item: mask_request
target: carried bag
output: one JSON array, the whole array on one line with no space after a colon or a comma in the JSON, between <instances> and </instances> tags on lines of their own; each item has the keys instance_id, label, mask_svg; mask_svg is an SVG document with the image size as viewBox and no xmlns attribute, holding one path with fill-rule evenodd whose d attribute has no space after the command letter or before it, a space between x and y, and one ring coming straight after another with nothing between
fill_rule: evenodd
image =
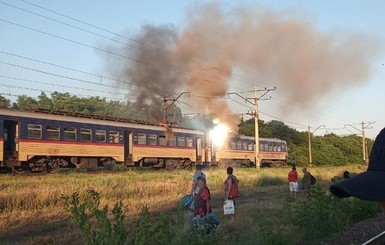
<instances>
[{"instance_id":1,"label":"carried bag","mask_svg":"<svg viewBox=\"0 0 385 245\"><path fill-rule=\"evenodd\" d=\"M226 215L235 214L235 210L234 201L229 199L225 201L223 207L224 215Z\"/></svg>"},{"instance_id":2,"label":"carried bag","mask_svg":"<svg viewBox=\"0 0 385 245\"><path fill-rule=\"evenodd\" d=\"M185 195L180 201L181 204L186 208L192 211L194 211L194 197L191 195Z\"/></svg>"}]
</instances>

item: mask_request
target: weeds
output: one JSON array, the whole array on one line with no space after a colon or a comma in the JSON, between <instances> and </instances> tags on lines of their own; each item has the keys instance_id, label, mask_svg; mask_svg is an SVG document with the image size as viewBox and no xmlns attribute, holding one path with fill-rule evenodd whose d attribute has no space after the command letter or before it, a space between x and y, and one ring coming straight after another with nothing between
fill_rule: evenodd
<instances>
[{"instance_id":1,"label":"weeds","mask_svg":"<svg viewBox=\"0 0 385 245\"><path fill-rule=\"evenodd\" d=\"M113 217L113 221L110 220L109 215L109 210L107 205L101 208L100 207L100 194L90 188L86 193L84 200L81 199L78 192L73 193L71 196L67 196L63 195L62 198L64 201L65 209L71 213L71 219L74 224L77 225L81 232L83 237L84 244L91 245L105 245L109 244L116 245L124 244L127 239L127 232L124 226L124 214L122 210L122 201L116 203L112 211Z\"/></svg>"}]
</instances>

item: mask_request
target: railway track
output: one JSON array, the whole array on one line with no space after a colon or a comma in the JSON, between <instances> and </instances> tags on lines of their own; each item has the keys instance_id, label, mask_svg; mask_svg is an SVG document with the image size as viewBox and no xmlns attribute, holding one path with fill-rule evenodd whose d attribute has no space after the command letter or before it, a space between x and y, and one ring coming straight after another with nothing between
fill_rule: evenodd
<instances>
[{"instance_id":1,"label":"railway track","mask_svg":"<svg viewBox=\"0 0 385 245\"><path fill-rule=\"evenodd\" d=\"M385 245L385 231L384 231L380 233L363 243L361 244L364 245Z\"/></svg>"}]
</instances>

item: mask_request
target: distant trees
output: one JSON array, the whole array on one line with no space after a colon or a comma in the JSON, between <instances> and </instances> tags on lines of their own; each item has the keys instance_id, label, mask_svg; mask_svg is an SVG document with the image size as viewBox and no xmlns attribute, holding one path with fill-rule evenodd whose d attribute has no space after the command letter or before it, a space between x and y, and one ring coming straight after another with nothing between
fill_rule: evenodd
<instances>
[{"instance_id":1,"label":"distant trees","mask_svg":"<svg viewBox=\"0 0 385 245\"><path fill-rule=\"evenodd\" d=\"M11 101L0 95L0 108L10 108L11 106Z\"/></svg>"},{"instance_id":2,"label":"distant trees","mask_svg":"<svg viewBox=\"0 0 385 245\"><path fill-rule=\"evenodd\" d=\"M354 135L344 136L338 136L334 134L327 134L323 136L316 136L312 137L312 163L315 165L335 165L358 164L362 163L362 137ZM267 123L261 120L259 122L259 137L278 138L283 139L287 141L289 150L289 160L293 163L300 165L305 165L308 161L308 137L307 132L299 132L296 130L291 128L280 121L273 120ZM254 136L254 119L250 119L239 124L239 133L250 136ZM369 152L374 141L367 139Z\"/></svg>"}]
</instances>

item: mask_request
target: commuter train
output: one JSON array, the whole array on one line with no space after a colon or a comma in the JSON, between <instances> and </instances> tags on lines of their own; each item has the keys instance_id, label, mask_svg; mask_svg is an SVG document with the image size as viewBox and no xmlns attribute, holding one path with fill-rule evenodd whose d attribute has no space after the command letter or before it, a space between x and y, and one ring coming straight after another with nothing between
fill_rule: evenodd
<instances>
[{"instance_id":1,"label":"commuter train","mask_svg":"<svg viewBox=\"0 0 385 245\"><path fill-rule=\"evenodd\" d=\"M227 165L234 163L238 165L251 165L255 162L254 157L254 148L255 141L253 137L239 136L231 138L229 145L221 148L212 147L206 133L198 130L164 126L122 119L63 112L54 112L45 110L29 111L20 111L4 109L0 109L0 168L2 172L13 170L18 172L26 170L37 171L51 171L60 167L73 167L91 169L103 166L107 168L115 163L130 166L161 168L185 168L190 167L194 164ZM281 140L260 138L260 158L262 162L285 164L287 157L286 141Z\"/></svg>"}]
</instances>

